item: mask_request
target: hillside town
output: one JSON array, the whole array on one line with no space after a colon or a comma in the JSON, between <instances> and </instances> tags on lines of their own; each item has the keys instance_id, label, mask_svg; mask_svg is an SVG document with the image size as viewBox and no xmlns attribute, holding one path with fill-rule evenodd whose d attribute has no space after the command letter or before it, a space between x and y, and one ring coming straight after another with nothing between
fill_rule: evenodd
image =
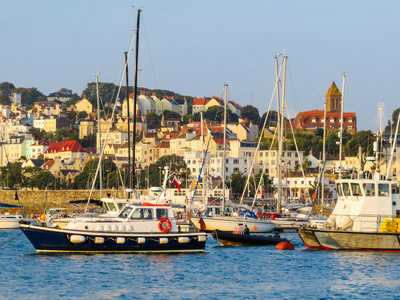
<instances>
[{"instance_id":1,"label":"hillside town","mask_svg":"<svg viewBox=\"0 0 400 300\"><path fill-rule=\"evenodd\" d=\"M215 182L221 181L224 166L227 179L226 185L231 184L236 173L246 177L249 173L253 175L264 173L267 177L266 192L259 197L271 197L277 184L278 150L273 146L276 130L272 121L262 133L259 120L252 120L242 114L244 107L232 101L228 101L227 109L237 122L228 121L226 125L226 160L223 164L223 121L204 118L203 126L198 115L223 108L223 99L217 96L198 98L194 97L190 103L184 97L177 100L172 96L165 95L159 98L155 92L142 90L136 100L136 112L135 170L137 183L144 176L142 188L148 188L153 184L161 183L161 167L158 163L162 157L177 156L183 160L185 170L180 176L181 185L188 188L197 177L202 167L203 154L207 148L205 176ZM46 101L36 101L30 110L22 104L22 93L1 91L2 95L10 98L10 105L1 105L0 142L0 166L3 166L1 185L10 187L7 165L19 163L22 170L36 170L27 177L44 172L51 175L48 188L84 188L90 185L74 185L75 179L82 173L87 162L99 157L102 150L103 157L108 159L119 169L126 168L129 160L133 155L133 109L127 109L134 106L133 92L129 95L129 99L117 100L113 109L99 119L96 107L84 94L75 104L67 105L71 99L72 94L53 93L48 96ZM283 151L282 160L282 170L285 175L283 188L287 199L307 198L309 189L318 179L321 163L321 152L315 147L304 147L300 146L298 151L292 146ZM295 118L286 122L287 132L292 127L296 134L314 135L324 127L324 110L300 111ZM334 81L326 92L326 125L336 137L340 126L341 93ZM366 157L359 155L358 150L352 155L343 155L341 161L342 171L350 174L361 167L366 171L374 172L374 165L366 161ZM355 112L343 112L343 129L349 136L348 140L357 133L357 118ZM325 163L325 170L333 179L339 167L339 155L330 155ZM382 150L381 170L385 170L389 150ZM270 147L264 145L256 152L259 137L269 143ZM325 178L331 197L334 197L334 185L329 183L329 178ZM46 139L45 134L53 133L53 140ZM150 170L157 170L157 174L150 174ZM160 179L156 181L150 180L150 176ZM394 163L395 175L397 163L397 158ZM151 164L158 167L151 169Z\"/></svg>"}]
</instances>

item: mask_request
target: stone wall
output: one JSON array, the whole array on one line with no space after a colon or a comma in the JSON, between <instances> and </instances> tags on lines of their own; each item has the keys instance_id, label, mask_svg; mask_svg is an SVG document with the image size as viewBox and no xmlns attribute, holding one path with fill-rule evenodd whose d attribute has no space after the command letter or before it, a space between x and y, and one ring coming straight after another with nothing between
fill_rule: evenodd
<instances>
[{"instance_id":1,"label":"stone wall","mask_svg":"<svg viewBox=\"0 0 400 300\"><path fill-rule=\"evenodd\" d=\"M20 190L17 191L20 202L23 207L23 212L24 216L29 216L32 214L39 214L43 213L50 208L66 208L70 211L73 211L73 204L66 204L70 201L83 200L87 200L90 194L90 190ZM0 202L10 204L18 205L18 201L14 200L15 190L0 190ZM111 196L122 197L123 195L122 190L103 190L103 197L106 197L108 193ZM95 200L100 200L100 191L96 190L93 193L91 198ZM84 205L80 205L79 211L84 209ZM2 208L0 212L4 213L6 209Z\"/></svg>"}]
</instances>

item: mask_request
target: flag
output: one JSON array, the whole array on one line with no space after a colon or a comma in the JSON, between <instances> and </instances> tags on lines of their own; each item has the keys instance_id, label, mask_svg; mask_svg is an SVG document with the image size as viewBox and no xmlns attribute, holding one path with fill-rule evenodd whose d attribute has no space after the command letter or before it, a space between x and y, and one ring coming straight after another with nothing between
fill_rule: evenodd
<instances>
[{"instance_id":1,"label":"flag","mask_svg":"<svg viewBox=\"0 0 400 300\"><path fill-rule=\"evenodd\" d=\"M179 192L181 191L180 185L179 184L176 180L175 178L174 178L172 183L177 187Z\"/></svg>"},{"instance_id":2,"label":"flag","mask_svg":"<svg viewBox=\"0 0 400 300\"><path fill-rule=\"evenodd\" d=\"M264 177L262 176L261 175L260 184L262 194L265 194L264 187Z\"/></svg>"}]
</instances>

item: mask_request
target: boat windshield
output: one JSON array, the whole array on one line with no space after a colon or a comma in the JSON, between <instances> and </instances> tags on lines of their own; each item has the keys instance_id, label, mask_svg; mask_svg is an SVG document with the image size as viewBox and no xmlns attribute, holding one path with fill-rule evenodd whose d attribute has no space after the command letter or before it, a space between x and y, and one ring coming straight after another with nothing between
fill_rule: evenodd
<instances>
[{"instance_id":1,"label":"boat windshield","mask_svg":"<svg viewBox=\"0 0 400 300\"><path fill-rule=\"evenodd\" d=\"M350 196L350 190L349 183L345 182L343 183L342 184L343 188L343 192L344 196Z\"/></svg>"},{"instance_id":2,"label":"boat windshield","mask_svg":"<svg viewBox=\"0 0 400 300\"><path fill-rule=\"evenodd\" d=\"M376 196L375 195L375 184L373 183L364 183L363 185L363 189L365 193L365 196L370 197Z\"/></svg>"},{"instance_id":3,"label":"boat windshield","mask_svg":"<svg viewBox=\"0 0 400 300\"><path fill-rule=\"evenodd\" d=\"M359 184L357 183L351 183L351 188L353 197L354 196L361 196L361 189Z\"/></svg>"},{"instance_id":4,"label":"boat windshield","mask_svg":"<svg viewBox=\"0 0 400 300\"><path fill-rule=\"evenodd\" d=\"M118 211L118 210L115 205L114 203L105 203L107 211Z\"/></svg>"},{"instance_id":5,"label":"boat windshield","mask_svg":"<svg viewBox=\"0 0 400 300\"><path fill-rule=\"evenodd\" d=\"M158 220L166 218L168 218L168 210L166 209L157 209L156 212L157 218Z\"/></svg>"},{"instance_id":6,"label":"boat windshield","mask_svg":"<svg viewBox=\"0 0 400 300\"><path fill-rule=\"evenodd\" d=\"M118 216L120 218L127 218L133 209L132 207L128 206L126 207L122 210Z\"/></svg>"},{"instance_id":7,"label":"boat windshield","mask_svg":"<svg viewBox=\"0 0 400 300\"><path fill-rule=\"evenodd\" d=\"M389 184L378 184L378 194L379 196L383 196L384 197L389 196Z\"/></svg>"},{"instance_id":8,"label":"boat windshield","mask_svg":"<svg viewBox=\"0 0 400 300\"><path fill-rule=\"evenodd\" d=\"M342 188L340 183L338 183L336 184L337 188L337 192L338 196L343 196Z\"/></svg>"}]
</instances>

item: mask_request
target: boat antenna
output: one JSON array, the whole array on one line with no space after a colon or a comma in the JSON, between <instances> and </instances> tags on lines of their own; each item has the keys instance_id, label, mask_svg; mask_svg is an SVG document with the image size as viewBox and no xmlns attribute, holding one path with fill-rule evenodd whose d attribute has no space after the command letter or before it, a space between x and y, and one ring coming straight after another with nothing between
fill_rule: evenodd
<instances>
[{"instance_id":1,"label":"boat antenna","mask_svg":"<svg viewBox=\"0 0 400 300\"><path fill-rule=\"evenodd\" d=\"M345 87L345 81L346 75L344 72L343 77L343 82L342 93L341 106L340 111L341 109L340 126L340 132L339 156L339 180L341 179L342 175L342 153L343 135L343 112Z\"/></svg>"},{"instance_id":2,"label":"boat antenna","mask_svg":"<svg viewBox=\"0 0 400 300\"><path fill-rule=\"evenodd\" d=\"M98 75L97 73L96 76L96 81L97 99L98 119L98 133L99 139L97 152L99 155L99 165L100 163L99 175L100 181L99 179L100 184L99 189L100 187L100 200L103 196L103 185L102 178L103 180L102 171L102 167L101 144L101 137L100 110L99 90Z\"/></svg>"},{"instance_id":3,"label":"boat antenna","mask_svg":"<svg viewBox=\"0 0 400 300\"><path fill-rule=\"evenodd\" d=\"M135 168L136 170L135 161L135 152L136 130L136 112L137 90L137 84L138 78L137 74L138 70L138 65L139 43L139 36L140 16L141 10L139 7L138 12L137 18L136 35L136 40L135 57L134 78L134 99L133 103L134 105L133 111L134 109L133 118L133 139L132 148L133 152L132 159L132 189L135 189Z\"/></svg>"}]
</instances>

